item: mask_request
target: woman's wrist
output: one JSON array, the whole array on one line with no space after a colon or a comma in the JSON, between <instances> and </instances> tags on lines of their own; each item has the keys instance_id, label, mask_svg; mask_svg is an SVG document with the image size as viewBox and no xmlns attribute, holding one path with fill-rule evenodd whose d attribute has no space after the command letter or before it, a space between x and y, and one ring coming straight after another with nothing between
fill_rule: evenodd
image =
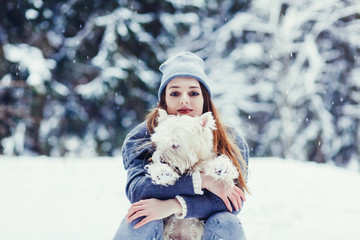
<instances>
[{"instance_id":1,"label":"woman's wrist","mask_svg":"<svg viewBox=\"0 0 360 240\"><path fill-rule=\"evenodd\" d=\"M213 181L212 180L211 177L210 177L206 175L202 172L200 172L201 182L201 188L204 189L208 189L208 186L209 182Z\"/></svg>"},{"instance_id":2,"label":"woman's wrist","mask_svg":"<svg viewBox=\"0 0 360 240\"><path fill-rule=\"evenodd\" d=\"M175 199L170 199L166 200L169 204L169 206L172 210L173 208L173 214L178 215L182 215L183 210L181 205L178 199L174 198Z\"/></svg>"}]
</instances>

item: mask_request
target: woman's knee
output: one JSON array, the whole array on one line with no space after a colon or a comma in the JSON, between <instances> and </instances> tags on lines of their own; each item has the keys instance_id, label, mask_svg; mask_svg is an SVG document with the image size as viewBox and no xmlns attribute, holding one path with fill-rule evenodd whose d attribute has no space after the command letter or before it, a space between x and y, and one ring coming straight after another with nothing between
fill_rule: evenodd
<instances>
[{"instance_id":1,"label":"woman's knee","mask_svg":"<svg viewBox=\"0 0 360 240\"><path fill-rule=\"evenodd\" d=\"M239 218L236 215L229 212L220 212L214 214L207 219L205 223L204 238L202 239L246 239L246 237Z\"/></svg>"}]
</instances>

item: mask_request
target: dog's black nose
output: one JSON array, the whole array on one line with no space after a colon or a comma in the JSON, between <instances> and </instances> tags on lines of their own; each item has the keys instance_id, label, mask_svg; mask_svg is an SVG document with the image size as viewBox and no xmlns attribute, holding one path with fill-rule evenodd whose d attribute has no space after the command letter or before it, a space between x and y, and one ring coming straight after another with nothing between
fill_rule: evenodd
<instances>
[{"instance_id":1,"label":"dog's black nose","mask_svg":"<svg viewBox=\"0 0 360 240\"><path fill-rule=\"evenodd\" d=\"M174 149L176 149L180 147L181 146L177 144L173 144L172 147Z\"/></svg>"}]
</instances>

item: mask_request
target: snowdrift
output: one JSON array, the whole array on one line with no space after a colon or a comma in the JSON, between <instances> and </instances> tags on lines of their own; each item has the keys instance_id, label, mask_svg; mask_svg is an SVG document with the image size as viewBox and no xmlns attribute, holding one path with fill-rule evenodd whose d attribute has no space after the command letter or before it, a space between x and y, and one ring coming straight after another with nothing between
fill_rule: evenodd
<instances>
[{"instance_id":1,"label":"snowdrift","mask_svg":"<svg viewBox=\"0 0 360 240\"><path fill-rule=\"evenodd\" d=\"M8 157L0 156L0 239L9 240L27 239L32 240L102 240L111 239L127 210L129 204L124 191L126 176L120 157L83 159L73 158L23 157ZM273 158L252 158L250 164L249 185L253 194L247 196L247 200L243 209L239 216L247 233L248 239L265 240L343 239L356 240L360 238L357 225L360 221L360 174L355 172L330 166L298 161Z\"/></svg>"}]
</instances>

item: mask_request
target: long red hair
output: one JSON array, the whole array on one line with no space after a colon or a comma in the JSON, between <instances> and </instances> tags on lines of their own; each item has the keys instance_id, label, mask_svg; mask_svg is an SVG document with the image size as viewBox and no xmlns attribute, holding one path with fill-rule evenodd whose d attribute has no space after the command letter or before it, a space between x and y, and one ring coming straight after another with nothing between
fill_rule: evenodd
<instances>
[{"instance_id":1,"label":"long red hair","mask_svg":"<svg viewBox=\"0 0 360 240\"><path fill-rule=\"evenodd\" d=\"M216 123L216 130L213 131L213 140L214 152L218 154L223 154L229 157L237 168L239 173L238 181L237 185L243 190L249 191L246 183L244 174L248 173L247 172L247 165L242 156L240 150L234 142L228 135L225 126L221 123L219 115L205 87L200 83L202 93L204 100L203 113L211 111ZM167 106L165 100L166 88L162 93L158 106L151 111L147 116L147 127L151 135L154 131L154 129L158 124L157 120L158 116L157 108L167 110Z\"/></svg>"}]
</instances>

